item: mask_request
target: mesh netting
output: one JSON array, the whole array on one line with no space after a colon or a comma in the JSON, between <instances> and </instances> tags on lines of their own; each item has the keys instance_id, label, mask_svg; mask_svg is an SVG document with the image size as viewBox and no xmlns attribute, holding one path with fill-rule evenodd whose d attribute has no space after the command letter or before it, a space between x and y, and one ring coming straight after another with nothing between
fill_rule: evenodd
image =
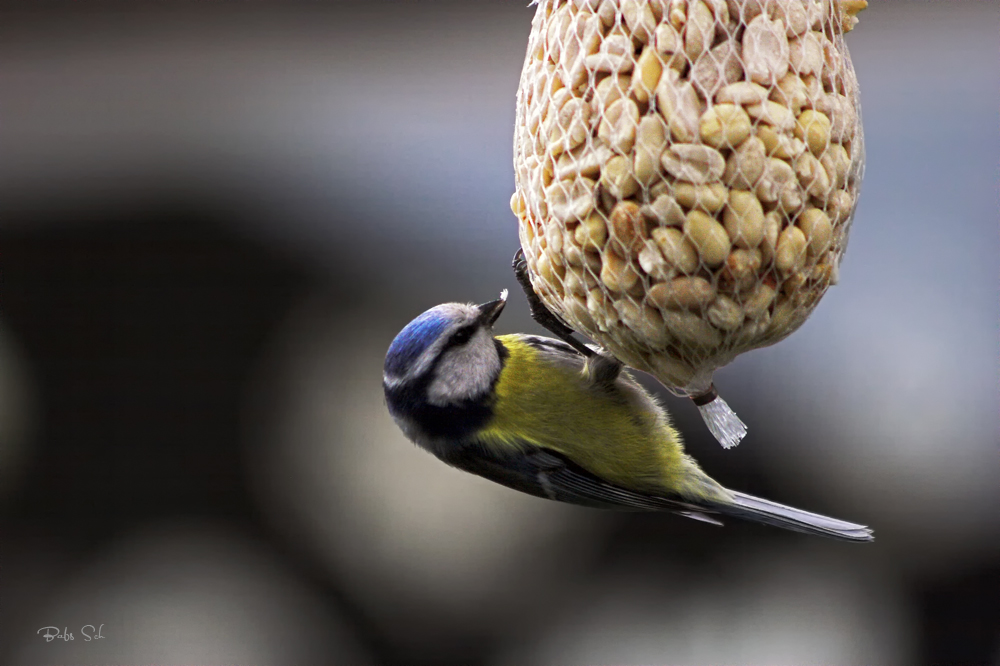
<instances>
[{"instance_id":1,"label":"mesh netting","mask_svg":"<svg viewBox=\"0 0 1000 666\"><path fill-rule=\"evenodd\" d=\"M697 395L710 389L712 372L745 351L772 344L789 335L803 323L837 275L858 195L864 160L857 82L842 34L852 28L864 0L542 0L536 10L518 92L514 152L516 189L511 202L534 289L546 305L572 327L599 342L627 364L651 373L678 395Z\"/></svg>"}]
</instances>

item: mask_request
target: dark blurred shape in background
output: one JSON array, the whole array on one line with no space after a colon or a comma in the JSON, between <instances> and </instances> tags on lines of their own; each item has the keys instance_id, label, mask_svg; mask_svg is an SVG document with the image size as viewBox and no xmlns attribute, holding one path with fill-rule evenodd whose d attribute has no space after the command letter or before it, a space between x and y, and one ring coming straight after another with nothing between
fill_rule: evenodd
<instances>
[{"instance_id":1,"label":"dark blurred shape in background","mask_svg":"<svg viewBox=\"0 0 1000 666\"><path fill-rule=\"evenodd\" d=\"M841 279L800 332L778 345L740 358L716 378L751 432L735 451L722 452L687 402L664 396L695 457L725 485L875 527L874 546L845 545L750 525L708 526L669 516L602 513L536 500L449 469L405 441L385 412L380 387L382 357L395 332L422 310L445 300L483 301L514 285L508 264L518 242L509 208L514 97L533 10L510 0L405 3L362 3L4 3L0 25L0 663L23 666L66 663L415 664L683 663L1000 664L1000 417L998 413L998 108L998 5L984 2L874 2L848 40L862 89L869 166ZM536 330L518 296L499 324L502 331ZM75 633L76 640L46 642L37 631L54 625Z\"/></svg>"}]
</instances>

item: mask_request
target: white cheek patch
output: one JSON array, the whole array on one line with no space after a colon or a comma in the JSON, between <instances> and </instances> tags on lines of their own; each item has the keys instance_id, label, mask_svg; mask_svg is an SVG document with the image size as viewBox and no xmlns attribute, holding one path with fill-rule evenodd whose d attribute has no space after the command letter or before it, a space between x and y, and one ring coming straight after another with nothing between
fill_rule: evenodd
<instances>
[{"instance_id":1,"label":"white cheek patch","mask_svg":"<svg viewBox=\"0 0 1000 666\"><path fill-rule=\"evenodd\" d=\"M445 406L481 397L488 392L501 368L500 360L491 335L485 330L480 330L466 345L448 350L442 357L435 370L434 377L429 386L427 397L430 404L437 406Z\"/></svg>"}]
</instances>

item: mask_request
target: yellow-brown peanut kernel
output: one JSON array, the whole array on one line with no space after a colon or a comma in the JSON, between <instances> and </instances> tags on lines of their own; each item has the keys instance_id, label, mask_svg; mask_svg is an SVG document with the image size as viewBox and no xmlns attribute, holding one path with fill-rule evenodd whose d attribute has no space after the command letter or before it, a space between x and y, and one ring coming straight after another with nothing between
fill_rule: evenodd
<instances>
[{"instance_id":1,"label":"yellow-brown peanut kernel","mask_svg":"<svg viewBox=\"0 0 1000 666\"><path fill-rule=\"evenodd\" d=\"M717 220L698 210L693 210L688 213L684 227L684 231L686 236L696 248L701 259L707 266L717 266L725 260L729 253L731 245L729 237L724 228Z\"/></svg>"},{"instance_id":2,"label":"yellow-brown peanut kernel","mask_svg":"<svg viewBox=\"0 0 1000 666\"><path fill-rule=\"evenodd\" d=\"M795 136L806 143L813 155L819 156L827 149L831 140L831 121L823 112L807 109L798 116L795 128Z\"/></svg>"},{"instance_id":3,"label":"yellow-brown peanut kernel","mask_svg":"<svg viewBox=\"0 0 1000 666\"><path fill-rule=\"evenodd\" d=\"M674 186L674 196L679 204L689 209L696 208L711 213L719 212L729 199L729 190L721 183L695 184L679 181Z\"/></svg>"},{"instance_id":4,"label":"yellow-brown peanut kernel","mask_svg":"<svg viewBox=\"0 0 1000 666\"><path fill-rule=\"evenodd\" d=\"M611 291L621 293L631 290L639 280L639 275L632 266L630 261L625 260L612 251L605 251L602 255L602 267L600 277L603 284Z\"/></svg>"},{"instance_id":5,"label":"yellow-brown peanut kernel","mask_svg":"<svg viewBox=\"0 0 1000 666\"><path fill-rule=\"evenodd\" d=\"M833 227L829 218L825 212L816 208L807 208L798 218L797 225L803 232L807 240L809 256L816 257L822 255L829 247L832 239Z\"/></svg>"},{"instance_id":6,"label":"yellow-brown peanut kernel","mask_svg":"<svg viewBox=\"0 0 1000 666\"><path fill-rule=\"evenodd\" d=\"M724 214L724 225L732 243L738 247L747 248L757 247L762 242L764 231L764 210L759 200L752 192L741 190L732 190Z\"/></svg>"},{"instance_id":7,"label":"yellow-brown peanut kernel","mask_svg":"<svg viewBox=\"0 0 1000 666\"><path fill-rule=\"evenodd\" d=\"M779 235L775 255L775 266L785 275L799 270L805 265L807 241L802 230L795 226L788 226Z\"/></svg>"},{"instance_id":8,"label":"yellow-brown peanut kernel","mask_svg":"<svg viewBox=\"0 0 1000 666\"><path fill-rule=\"evenodd\" d=\"M733 148L741 144L750 134L752 129L749 115L741 106L730 104L718 104L709 108L700 118L700 137L706 143L716 148Z\"/></svg>"},{"instance_id":9,"label":"yellow-brown peanut kernel","mask_svg":"<svg viewBox=\"0 0 1000 666\"><path fill-rule=\"evenodd\" d=\"M637 203L630 201L621 201L613 208L609 220L609 230L614 250L624 257L636 256L642 247L646 237L645 223Z\"/></svg>"},{"instance_id":10,"label":"yellow-brown peanut kernel","mask_svg":"<svg viewBox=\"0 0 1000 666\"><path fill-rule=\"evenodd\" d=\"M603 217L597 213L593 213L583 220L574 232L576 242L585 250L598 251L602 251L608 239L607 226Z\"/></svg>"},{"instance_id":11,"label":"yellow-brown peanut kernel","mask_svg":"<svg viewBox=\"0 0 1000 666\"><path fill-rule=\"evenodd\" d=\"M709 321L717 328L727 331L732 331L738 328L743 323L744 315L740 307L730 298L720 294L710 306L706 309L706 315Z\"/></svg>"},{"instance_id":12,"label":"yellow-brown peanut kernel","mask_svg":"<svg viewBox=\"0 0 1000 666\"><path fill-rule=\"evenodd\" d=\"M699 310L705 307L716 298L716 290L705 278L682 276L668 281L654 284L648 292L648 300L655 306L662 309L694 309Z\"/></svg>"},{"instance_id":13,"label":"yellow-brown peanut kernel","mask_svg":"<svg viewBox=\"0 0 1000 666\"><path fill-rule=\"evenodd\" d=\"M661 158L661 163L664 169L676 179L694 183L706 183L719 180L722 176L726 165L725 160L719 151L704 145L690 144L674 144L664 152Z\"/></svg>"},{"instance_id":14,"label":"yellow-brown peanut kernel","mask_svg":"<svg viewBox=\"0 0 1000 666\"><path fill-rule=\"evenodd\" d=\"M652 203L646 205L642 207L642 211L645 216L654 220L660 225L673 226L682 226L685 219L685 214L674 197L668 194L660 194L653 199Z\"/></svg>"},{"instance_id":15,"label":"yellow-brown peanut kernel","mask_svg":"<svg viewBox=\"0 0 1000 666\"><path fill-rule=\"evenodd\" d=\"M651 235L667 262L679 271L686 274L692 274L698 267L698 253L696 248L680 229L669 227L665 228L661 227L652 230Z\"/></svg>"}]
</instances>

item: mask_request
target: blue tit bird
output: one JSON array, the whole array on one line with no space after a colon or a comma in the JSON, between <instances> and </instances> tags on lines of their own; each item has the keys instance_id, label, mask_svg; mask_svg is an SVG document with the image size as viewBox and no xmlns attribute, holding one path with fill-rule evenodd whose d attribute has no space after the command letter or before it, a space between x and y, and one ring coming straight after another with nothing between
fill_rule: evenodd
<instances>
[{"instance_id":1,"label":"blue tit bird","mask_svg":"<svg viewBox=\"0 0 1000 666\"><path fill-rule=\"evenodd\" d=\"M407 437L448 464L531 495L591 507L638 511L668 511L720 525L719 517L735 517L802 532L852 541L873 541L872 532L867 527L811 513L728 489L709 477L684 450L680 434L671 426L667 412L615 359L581 343L524 334L494 335L492 328L506 305L506 290L499 299L479 305L448 303L431 308L409 323L391 343L384 364L383 388L389 411ZM533 316L546 314L532 301ZM548 320L547 327L558 330L560 323Z\"/></svg>"}]
</instances>

